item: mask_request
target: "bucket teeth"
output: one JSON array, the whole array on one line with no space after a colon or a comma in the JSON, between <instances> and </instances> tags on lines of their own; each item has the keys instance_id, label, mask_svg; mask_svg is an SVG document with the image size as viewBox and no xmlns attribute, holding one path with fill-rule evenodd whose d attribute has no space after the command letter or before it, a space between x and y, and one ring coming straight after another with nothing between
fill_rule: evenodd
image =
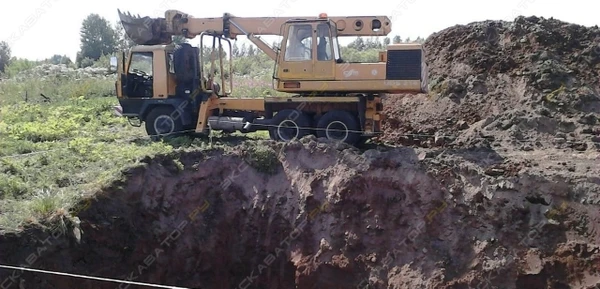
<instances>
[{"instance_id":1,"label":"bucket teeth","mask_svg":"<svg viewBox=\"0 0 600 289\"><path fill-rule=\"evenodd\" d=\"M132 15L129 11L123 12L118 9L119 18L127 36L137 44L140 45L151 45L159 43L160 33L159 31L157 35L154 30L156 25L155 23L157 20L146 17L140 17L140 15Z\"/></svg>"}]
</instances>

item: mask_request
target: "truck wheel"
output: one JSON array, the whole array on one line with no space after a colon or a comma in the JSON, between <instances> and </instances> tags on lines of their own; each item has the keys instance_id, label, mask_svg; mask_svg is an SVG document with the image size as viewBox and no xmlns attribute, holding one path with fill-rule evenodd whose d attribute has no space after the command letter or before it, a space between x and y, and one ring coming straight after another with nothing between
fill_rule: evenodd
<instances>
[{"instance_id":1,"label":"truck wheel","mask_svg":"<svg viewBox=\"0 0 600 289\"><path fill-rule=\"evenodd\" d=\"M290 141L295 138L299 139L311 133L311 129L312 123L310 118L304 113L300 111L292 109L285 109L277 113L273 119L273 123L274 127L270 128L269 132L271 139L285 142Z\"/></svg>"},{"instance_id":2,"label":"truck wheel","mask_svg":"<svg viewBox=\"0 0 600 289\"><path fill-rule=\"evenodd\" d=\"M179 135L180 133L184 131L184 127L182 123L181 118L178 113L176 113L174 108L170 107L163 107L165 106L155 108L149 113L145 120L145 126L147 134L154 140L158 140L164 137L170 137Z\"/></svg>"},{"instance_id":3,"label":"truck wheel","mask_svg":"<svg viewBox=\"0 0 600 289\"><path fill-rule=\"evenodd\" d=\"M317 136L320 138L325 138L336 141L345 142L352 145L357 144L360 139L361 135L360 131L362 131L360 127L358 119L350 113L346 111L333 110L328 112L320 118L317 124Z\"/></svg>"}]
</instances>

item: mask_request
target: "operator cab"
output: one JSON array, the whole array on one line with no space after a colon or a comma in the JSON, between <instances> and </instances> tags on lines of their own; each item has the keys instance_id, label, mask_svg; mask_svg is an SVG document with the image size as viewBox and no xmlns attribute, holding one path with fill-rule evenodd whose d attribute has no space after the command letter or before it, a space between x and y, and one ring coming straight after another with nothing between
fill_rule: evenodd
<instances>
[{"instance_id":1,"label":"operator cab","mask_svg":"<svg viewBox=\"0 0 600 289\"><path fill-rule=\"evenodd\" d=\"M149 98L162 99L175 97L180 98L189 97L199 87L201 73L199 65L199 49L187 43L177 45L172 44L166 45L144 46L137 46L133 48L127 58L122 54L120 67L122 67L124 71L120 80L122 93L118 93L121 97L134 98ZM211 87L216 93L220 92L218 84L214 83ZM202 78L205 82L207 78ZM153 81L156 79L160 81Z\"/></svg>"},{"instance_id":2,"label":"operator cab","mask_svg":"<svg viewBox=\"0 0 600 289\"><path fill-rule=\"evenodd\" d=\"M278 67L276 70L276 78L283 80L333 80L335 76L335 64L343 62L340 56L340 48L337 39L336 28L335 23L326 19L320 19L318 20L295 20L286 22L283 27L284 31L283 44L279 56Z\"/></svg>"},{"instance_id":3,"label":"operator cab","mask_svg":"<svg viewBox=\"0 0 600 289\"><path fill-rule=\"evenodd\" d=\"M149 98L167 98L176 94L176 78L174 60L174 45L153 45L151 46L136 46L131 49L126 57L125 53L121 53L120 59L115 61L119 61L118 66L118 72L120 76L117 82L117 93L119 97L124 98L138 99ZM168 81L161 81L164 79Z\"/></svg>"},{"instance_id":4,"label":"operator cab","mask_svg":"<svg viewBox=\"0 0 600 289\"><path fill-rule=\"evenodd\" d=\"M133 52L130 59L127 72L126 82L124 87L125 89L125 94L132 97L142 97L153 98L153 52Z\"/></svg>"}]
</instances>

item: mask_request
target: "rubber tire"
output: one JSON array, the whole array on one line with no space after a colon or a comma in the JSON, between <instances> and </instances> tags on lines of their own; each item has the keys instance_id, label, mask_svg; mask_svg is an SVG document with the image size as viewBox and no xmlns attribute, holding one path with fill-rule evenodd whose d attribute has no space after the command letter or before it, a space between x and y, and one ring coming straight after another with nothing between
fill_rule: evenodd
<instances>
[{"instance_id":1,"label":"rubber tire","mask_svg":"<svg viewBox=\"0 0 600 289\"><path fill-rule=\"evenodd\" d=\"M276 113L273 119L273 123L274 127L269 128L269 134L272 140L289 142L292 139L282 139L278 132L279 126L282 122L286 121L292 121L299 128L296 139L300 139L305 136L311 134L311 129L313 125L310 117L301 111L293 109L286 109L280 111ZM295 119L289 119L291 115Z\"/></svg>"},{"instance_id":2,"label":"rubber tire","mask_svg":"<svg viewBox=\"0 0 600 289\"><path fill-rule=\"evenodd\" d=\"M320 118L317 124L317 136L320 138L325 138L329 139L327 135L327 128L331 123L336 122L340 122L344 124L348 130L347 135L343 141L351 145L356 145L360 141L361 135L358 131L362 131L358 119L350 113L346 111L333 110L328 112ZM335 139L333 140L340 141Z\"/></svg>"},{"instance_id":3,"label":"rubber tire","mask_svg":"<svg viewBox=\"0 0 600 289\"><path fill-rule=\"evenodd\" d=\"M180 135L185 129L183 125L180 117L174 119L171 115L176 110L172 107L161 106L155 108L150 111L145 120L145 125L146 131L152 140L159 140L162 138L167 138L176 137ZM162 116L168 116L172 120L174 124L174 128L170 134L166 135L159 135L155 128L155 122Z\"/></svg>"}]
</instances>

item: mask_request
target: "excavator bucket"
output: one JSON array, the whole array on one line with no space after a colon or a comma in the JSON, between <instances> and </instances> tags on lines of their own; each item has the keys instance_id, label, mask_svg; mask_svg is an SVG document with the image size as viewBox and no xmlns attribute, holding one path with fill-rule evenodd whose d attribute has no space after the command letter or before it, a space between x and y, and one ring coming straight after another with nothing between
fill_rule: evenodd
<instances>
[{"instance_id":1,"label":"excavator bucket","mask_svg":"<svg viewBox=\"0 0 600 289\"><path fill-rule=\"evenodd\" d=\"M139 45L148 45L167 44L171 42L171 36L163 33L161 28L164 24L164 19L158 18L143 17L131 15L129 12L123 13L118 9L120 19L126 34L132 41Z\"/></svg>"}]
</instances>

